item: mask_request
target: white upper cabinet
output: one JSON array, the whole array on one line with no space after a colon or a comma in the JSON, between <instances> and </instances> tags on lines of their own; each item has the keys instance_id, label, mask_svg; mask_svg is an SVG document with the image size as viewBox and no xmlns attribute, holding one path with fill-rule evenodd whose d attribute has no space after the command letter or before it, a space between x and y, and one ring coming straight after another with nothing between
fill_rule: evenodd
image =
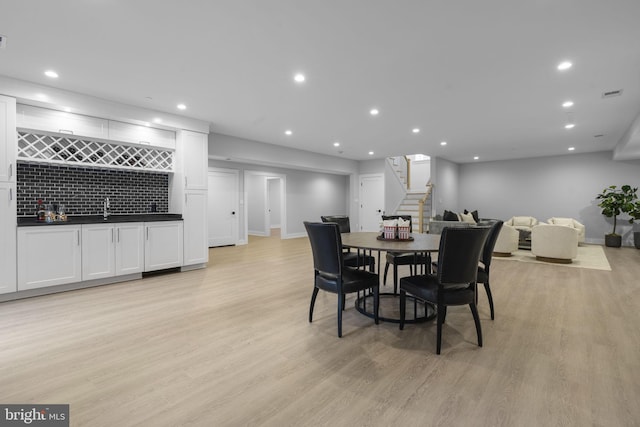
<instances>
[{"instance_id":1,"label":"white upper cabinet","mask_svg":"<svg viewBox=\"0 0 640 427\"><path fill-rule=\"evenodd\" d=\"M0 182L16 182L16 177L15 163L16 155L16 117L15 113L16 107L15 99L10 97L0 96Z\"/></svg>"},{"instance_id":2,"label":"white upper cabinet","mask_svg":"<svg viewBox=\"0 0 640 427\"><path fill-rule=\"evenodd\" d=\"M182 151L183 161L182 169L184 174L184 188L188 190L206 190L208 183L207 166L208 168L208 135L203 133L181 130L179 134Z\"/></svg>"},{"instance_id":3,"label":"white upper cabinet","mask_svg":"<svg viewBox=\"0 0 640 427\"><path fill-rule=\"evenodd\" d=\"M176 149L176 141L175 132L151 127L138 125L116 121L109 121L109 140L120 141L172 149Z\"/></svg>"},{"instance_id":4,"label":"white upper cabinet","mask_svg":"<svg viewBox=\"0 0 640 427\"><path fill-rule=\"evenodd\" d=\"M108 139L109 133L108 124L108 120L83 115L20 104L17 107L17 127L27 129L44 131L81 137Z\"/></svg>"}]
</instances>

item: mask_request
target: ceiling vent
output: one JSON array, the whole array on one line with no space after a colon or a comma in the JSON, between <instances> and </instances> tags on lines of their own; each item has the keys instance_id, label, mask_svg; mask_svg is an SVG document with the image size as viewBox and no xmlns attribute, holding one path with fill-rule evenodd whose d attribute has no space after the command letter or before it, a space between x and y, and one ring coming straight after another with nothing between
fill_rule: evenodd
<instances>
[{"instance_id":1,"label":"ceiling vent","mask_svg":"<svg viewBox=\"0 0 640 427\"><path fill-rule=\"evenodd\" d=\"M602 98L608 98L612 97L619 96L622 94L623 90L621 89L617 90L610 91L604 92L603 91Z\"/></svg>"},{"instance_id":2,"label":"ceiling vent","mask_svg":"<svg viewBox=\"0 0 640 427\"><path fill-rule=\"evenodd\" d=\"M4 49L6 46L6 36L2 35L0 35L0 49Z\"/></svg>"}]
</instances>

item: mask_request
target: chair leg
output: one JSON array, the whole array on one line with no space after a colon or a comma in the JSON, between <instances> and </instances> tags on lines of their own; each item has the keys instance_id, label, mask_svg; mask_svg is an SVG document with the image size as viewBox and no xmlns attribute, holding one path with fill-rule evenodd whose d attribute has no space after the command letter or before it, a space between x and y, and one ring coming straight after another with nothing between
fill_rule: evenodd
<instances>
[{"instance_id":1,"label":"chair leg","mask_svg":"<svg viewBox=\"0 0 640 427\"><path fill-rule=\"evenodd\" d=\"M393 269L394 291L394 295L398 294L397 293L398 285L398 267L396 263L393 264Z\"/></svg>"},{"instance_id":2,"label":"chair leg","mask_svg":"<svg viewBox=\"0 0 640 427\"><path fill-rule=\"evenodd\" d=\"M337 317L338 335L339 338L342 337L342 315L343 307L344 295L339 294L338 297L338 313Z\"/></svg>"},{"instance_id":3,"label":"chair leg","mask_svg":"<svg viewBox=\"0 0 640 427\"><path fill-rule=\"evenodd\" d=\"M376 325L379 324L379 317L378 313L379 309L379 287L375 287L373 288L374 296L374 320Z\"/></svg>"},{"instance_id":4,"label":"chair leg","mask_svg":"<svg viewBox=\"0 0 640 427\"><path fill-rule=\"evenodd\" d=\"M346 302L346 296L344 293L342 296L342 308L343 312L345 310Z\"/></svg>"},{"instance_id":5,"label":"chair leg","mask_svg":"<svg viewBox=\"0 0 640 427\"><path fill-rule=\"evenodd\" d=\"M399 311L400 311L399 329L403 331L405 321L406 299L406 292L402 289L400 289L400 307Z\"/></svg>"},{"instance_id":6,"label":"chair leg","mask_svg":"<svg viewBox=\"0 0 640 427\"><path fill-rule=\"evenodd\" d=\"M314 288L312 295L310 304L309 317L309 321L311 324L312 320L314 307L319 288L315 287Z\"/></svg>"},{"instance_id":7,"label":"chair leg","mask_svg":"<svg viewBox=\"0 0 640 427\"><path fill-rule=\"evenodd\" d=\"M446 316L446 306L439 304L437 308L437 354L439 355L441 352L442 330L442 325Z\"/></svg>"},{"instance_id":8,"label":"chair leg","mask_svg":"<svg viewBox=\"0 0 640 427\"><path fill-rule=\"evenodd\" d=\"M487 279L487 282L483 284L486 291L490 307L491 319L494 320L494 307L491 290L490 289L489 281Z\"/></svg>"},{"instance_id":9,"label":"chair leg","mask_svg":"<svg viewBox=\"0 0 640 427\"><path fill-rule=\"evenodd\" d=\"M386 262L384 271L383 280L383 286L386 286L388 270L389 270L389 264L390 263Z\"/></svg>"},{"instance_id":10,"label":"chair leg","mask_svg":"<svg viewBox=\"0 0 640 427\"><path fill-rule=\"evenodd\" d=\"M471 305L470 303L470 308L473 315L477 333L478 344L479 348L483 346L482 338L482 334L480 321L476 305L472 303Z\"/></svg>"}]
</instances>

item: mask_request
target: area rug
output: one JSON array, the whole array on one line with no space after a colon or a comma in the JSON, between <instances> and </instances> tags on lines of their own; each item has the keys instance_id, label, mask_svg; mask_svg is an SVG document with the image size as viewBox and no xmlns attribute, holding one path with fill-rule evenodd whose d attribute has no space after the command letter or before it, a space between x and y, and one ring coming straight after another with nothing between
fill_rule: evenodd
<instances>
[{"instance_id":1,"label":"area rug","mask_svg":"<svg viewBox=\"0 0 640 427\"><path fill-rule=\"evenodd\" d=\"M598 245L583 245L578 247L577 258L570 264L551 263L537 260L535 256L528 250L520 250L520 249L513 253L511 257L498 257L494 256L493 261L498 260L517 261L553 265L563 266L575 268L584 268L611 271L611 268L605 254L602 246Z\"/></svg>"}]
</instances>

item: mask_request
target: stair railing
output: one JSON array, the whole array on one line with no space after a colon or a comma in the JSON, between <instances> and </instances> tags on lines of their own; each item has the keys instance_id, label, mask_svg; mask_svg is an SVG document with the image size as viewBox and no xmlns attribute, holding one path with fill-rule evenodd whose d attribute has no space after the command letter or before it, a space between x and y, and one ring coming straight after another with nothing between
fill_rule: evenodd
<instances>
[{"instance_id":1,"label":"stair railing","mask_svg":"<svg viewBox=\"0 0 640 427\"><path fill-rule=\"evenodd\" d=\"M418 201L419 227L419 233L424 233L424 206L427 200L432 193L433 185L429 179L429 182L426 184L427 190L424 196Z\"/></svg>"}]
</instances>

